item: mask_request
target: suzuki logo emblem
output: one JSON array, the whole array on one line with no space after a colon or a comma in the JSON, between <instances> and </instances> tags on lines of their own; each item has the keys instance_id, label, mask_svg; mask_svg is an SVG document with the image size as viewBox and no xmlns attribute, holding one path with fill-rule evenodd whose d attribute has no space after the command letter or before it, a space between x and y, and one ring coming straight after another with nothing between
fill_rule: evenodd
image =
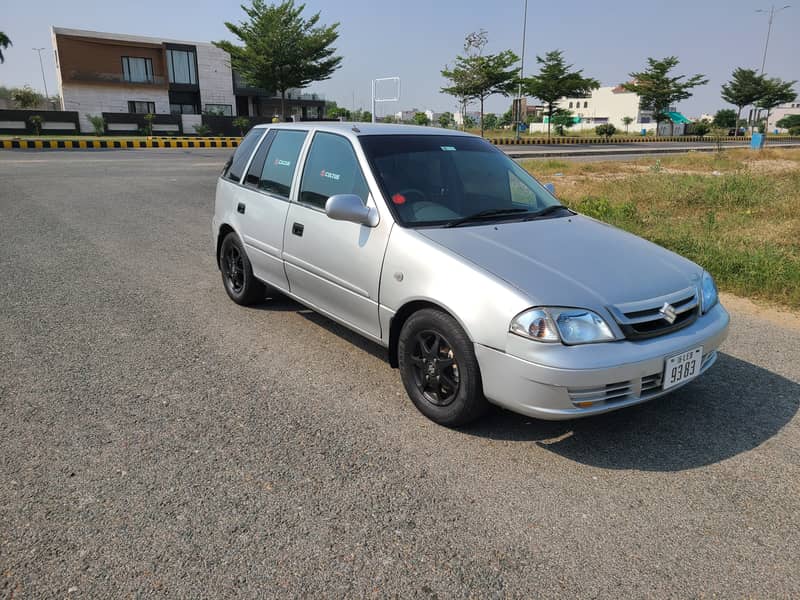
<instances>
[{"instance_id":1,"label":"suzuki logo emblem","mask_svg":"<svg viewBox=\"0 0 800 600\"><path fill-rule=\"evenodd\" d=\"M659 311L662 316L669 324L673 324L677 318L677 314L673 306L666 301Z\"/></svg>"}]
</instances>

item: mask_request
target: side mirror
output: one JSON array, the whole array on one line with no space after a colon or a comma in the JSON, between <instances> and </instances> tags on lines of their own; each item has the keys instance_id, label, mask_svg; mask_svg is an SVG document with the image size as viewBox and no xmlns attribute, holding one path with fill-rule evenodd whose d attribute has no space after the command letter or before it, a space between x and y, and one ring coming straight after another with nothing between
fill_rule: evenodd
<instances>
[{"instance_id":1,"label":"side mirror","mask_svg":"<svg viewBox=\"0 0 800 600\"><path fill-rule=\"evenodd\" d=\"M555 187L554 183L550 182L545 184L544 185L545 189L552 195L555 196Z\"/></svg>"},{"instance_id":2,"label":"side mirror","mask_svg":"<svg viewBox=\"0 0 800 600\"><path fill-rule=\"evenodd\" d=\"M335 220L347 221L371 227L375 227L378 223L378 213L376 209L365 206L363 202L359 196L352 194L338 194L328 198L325 207L325 211L328 217Z\"/></svg>"}]
</instances>

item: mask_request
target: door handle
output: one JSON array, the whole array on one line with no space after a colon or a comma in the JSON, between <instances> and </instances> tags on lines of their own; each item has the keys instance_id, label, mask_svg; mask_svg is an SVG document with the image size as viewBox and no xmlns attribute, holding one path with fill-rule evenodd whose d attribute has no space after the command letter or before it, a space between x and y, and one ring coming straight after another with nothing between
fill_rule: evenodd
<instances>
[{"instance_id":1,"label":"door handle","mask_svg":"<svg viewBox=\"0 0 800 600\"><path fill-rule=\"evenodd\" d=\"M246 207L244 203L238 203L237 208L237 212L241 214L245 214L245 211Z\"/></svg>"},{"instance_id":2,"label":"door handle","mask_svg":"<svg viewBox=\"0 0 800 600\"><path fill-rule=\"evenodd\" d=\"M297 236L302 237L304 229L304 225L296 222L293 225L292 229L292 233Z\"/></svg>"}]
</instances>

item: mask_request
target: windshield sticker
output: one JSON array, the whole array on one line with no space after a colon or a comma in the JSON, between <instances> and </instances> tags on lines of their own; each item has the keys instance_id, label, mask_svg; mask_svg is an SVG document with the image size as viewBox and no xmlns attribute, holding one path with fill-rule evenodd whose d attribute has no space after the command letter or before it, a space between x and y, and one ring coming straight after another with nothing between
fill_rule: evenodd
<instances>
[{"instance_id":1,"label":"windshield sticker","mask_svg":"<svg viewBox=\"0 0 800 600\"><path fill-rule=\"evenodd\" d=\"M291 166L291 161L283 160L284 159L279 159L275 158L274 165L283 166Z\"/></svg>"},{"instance_id":2,"label":"windshield sticker","mask_svg":"<svg viewBox=\"0 0 800 600\"><path fill-rule=\"evenodd\" d=\"M333 180L339 181L341 176L339 174L327 171L323 169L321 172L320 176L326 178L332 179Z\"/></svg>"},{"instance_id":3,"label":"windshield sticker","mask_svg":"<svg viewBox=\"0 0 800 600\"><path fill-rule=\"evenodd\" d=\"M391 198L394 204L399 205L403 205L406 201L406 197L399 193L395 193Z\"/></svg>"},{"instance_id":4,"label":"windshield sticker","mask_svg":"<svg viewBox=\"0 0 800 600\"><path fill-rule=\"evenodd\" d=\"M440 146L441 150L446 151L456 151L456 148L452 146Z\"/></svg>"}]
</instances>

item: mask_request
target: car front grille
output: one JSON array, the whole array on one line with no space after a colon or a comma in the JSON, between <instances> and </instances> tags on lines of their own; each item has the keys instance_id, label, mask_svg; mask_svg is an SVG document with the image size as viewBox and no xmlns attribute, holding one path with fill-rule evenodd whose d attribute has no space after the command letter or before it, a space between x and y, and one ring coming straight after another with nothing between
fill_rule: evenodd
<instances>
[{"instance_id":1,"label":"car front grille","mask_svg":"<svg viewBox=\"0 0 800 600\"><path fill-rule=\"evenodd\" d=\"M609 306L609 310L619 325L626 338L631 340L651 338L673 332L688 326L698 318L700 308L697 288L690 287L665 296L639 301ZM674 322L670 323L660 311L665 304L671 305L677 315Z\"/></svg>"},{"instance_id":2,"label":"car front grille","mask_svg":"<svg viewBox=\"0 0 800 600\"><path fill-rule=\"evenodd\" d=\"M599 405L609 405L633 399L646 400L663 392L662 383L662 372L656 372L633 380L610 383L605 385L585 388L568 388L567 391L573 404L578 407L586 407L586 403L590 403L593 407ZM703 356L699 374L704 373L716 360L718 351L713 351Z\"/></svg>"}]
</instances>

